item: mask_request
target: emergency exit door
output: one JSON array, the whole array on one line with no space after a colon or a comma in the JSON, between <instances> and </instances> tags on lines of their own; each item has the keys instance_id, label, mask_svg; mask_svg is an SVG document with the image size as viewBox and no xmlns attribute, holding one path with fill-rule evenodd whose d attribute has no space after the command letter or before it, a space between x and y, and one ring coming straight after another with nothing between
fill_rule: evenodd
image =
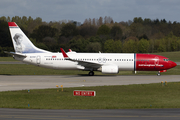
<instances>
[{"instance_id":1,"label":"emergency exit door","mask_svg":"<svg viewBox=\"0 0 180 120\"><path fill-rule=\"evenodd\" d=\"M41 57L39 56L37 56L36 59L37 64L40 64L41 62Z\"/></svg>"}]
</instances>

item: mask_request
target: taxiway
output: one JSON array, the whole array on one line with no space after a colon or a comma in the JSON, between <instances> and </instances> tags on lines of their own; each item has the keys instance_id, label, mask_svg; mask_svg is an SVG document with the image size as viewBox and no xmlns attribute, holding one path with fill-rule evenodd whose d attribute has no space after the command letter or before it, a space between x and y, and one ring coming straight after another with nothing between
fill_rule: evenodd
<instances>
[{"instance_id":1,"label":"taxiway","mask_svg":"<svg viewBox=\"0 0 180 120\"><path fill-rule=\"evenodd\" d=\"M115 76L116 75L108 76L110 75L93 76L73 75L57 75L59 76L53 75L54 76L40 75L36 76L34 75L26 76L22 75L16 76L18 75L0 75L0 91L6 91L19 90L38 89L52 88L56 88L56 85L63 85L63 87L76 87L91 86L95 86L114 85L120 85L139 84L159 83L161 83L161 81L173 82L177 82L180 81L180 75L163 75L159 76L153 75L121 75Z\"/></svg>"}]
</instances>

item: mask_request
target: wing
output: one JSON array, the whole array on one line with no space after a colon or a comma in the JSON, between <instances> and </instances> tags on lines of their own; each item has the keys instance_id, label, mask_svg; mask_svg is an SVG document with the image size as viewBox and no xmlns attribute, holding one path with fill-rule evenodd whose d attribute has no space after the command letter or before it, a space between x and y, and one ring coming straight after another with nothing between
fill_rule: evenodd
<instances>
[{"instance_id":1,"label":"wing","mask_svg":"<svg viewBox=\"0 0 180 120\"><path fill-rule=\"evenodd\" d=\"M98 63L97 63L94 61L88 61L76 60L78 59L74 60L76 59L71 59L65 52L63 49L64 48L60 48L63 55L66 60L69 60L74 62L78 62L78 65L84 66L86 69L91 69L96 70L102 66L102 64Z\"/></svg>"}]
</instances>

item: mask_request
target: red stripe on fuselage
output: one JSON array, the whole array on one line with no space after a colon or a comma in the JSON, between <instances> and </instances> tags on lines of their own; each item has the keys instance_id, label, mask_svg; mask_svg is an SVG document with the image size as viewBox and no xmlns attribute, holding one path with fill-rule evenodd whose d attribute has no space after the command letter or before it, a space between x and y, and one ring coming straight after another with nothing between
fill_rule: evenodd
<instances>
[{"instance_id":1,"label":"red stripe on fuselage","mask_svg":"<svg viewBox=\"0 0 180 120\"><path fill-rule=\"evenodd\" d=\"M171 66L169 65L171 61L164 61L164 59L169 59L167 58L162 56L150 54L136 54L136 70L139 71L157 71L169 69L173 66Z\"/></svg>"}]
</instances>

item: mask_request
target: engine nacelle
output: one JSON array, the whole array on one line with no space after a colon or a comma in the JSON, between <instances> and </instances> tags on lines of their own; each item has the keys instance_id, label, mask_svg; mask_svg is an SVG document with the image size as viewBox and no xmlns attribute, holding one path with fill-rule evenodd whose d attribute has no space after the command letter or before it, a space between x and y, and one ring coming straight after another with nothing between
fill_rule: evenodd
<instances>
[{"instance_id":1,"label":"engine nacelle","mask_svg":"<svg viewBox=\"0 0 180 120\"><path fill-rule=\"evenodd\" d=\"M101 69L102 74L103 73L116 74L119 72L118 67L119 66L102 66Z\"/></svg>"}]
</instances>

